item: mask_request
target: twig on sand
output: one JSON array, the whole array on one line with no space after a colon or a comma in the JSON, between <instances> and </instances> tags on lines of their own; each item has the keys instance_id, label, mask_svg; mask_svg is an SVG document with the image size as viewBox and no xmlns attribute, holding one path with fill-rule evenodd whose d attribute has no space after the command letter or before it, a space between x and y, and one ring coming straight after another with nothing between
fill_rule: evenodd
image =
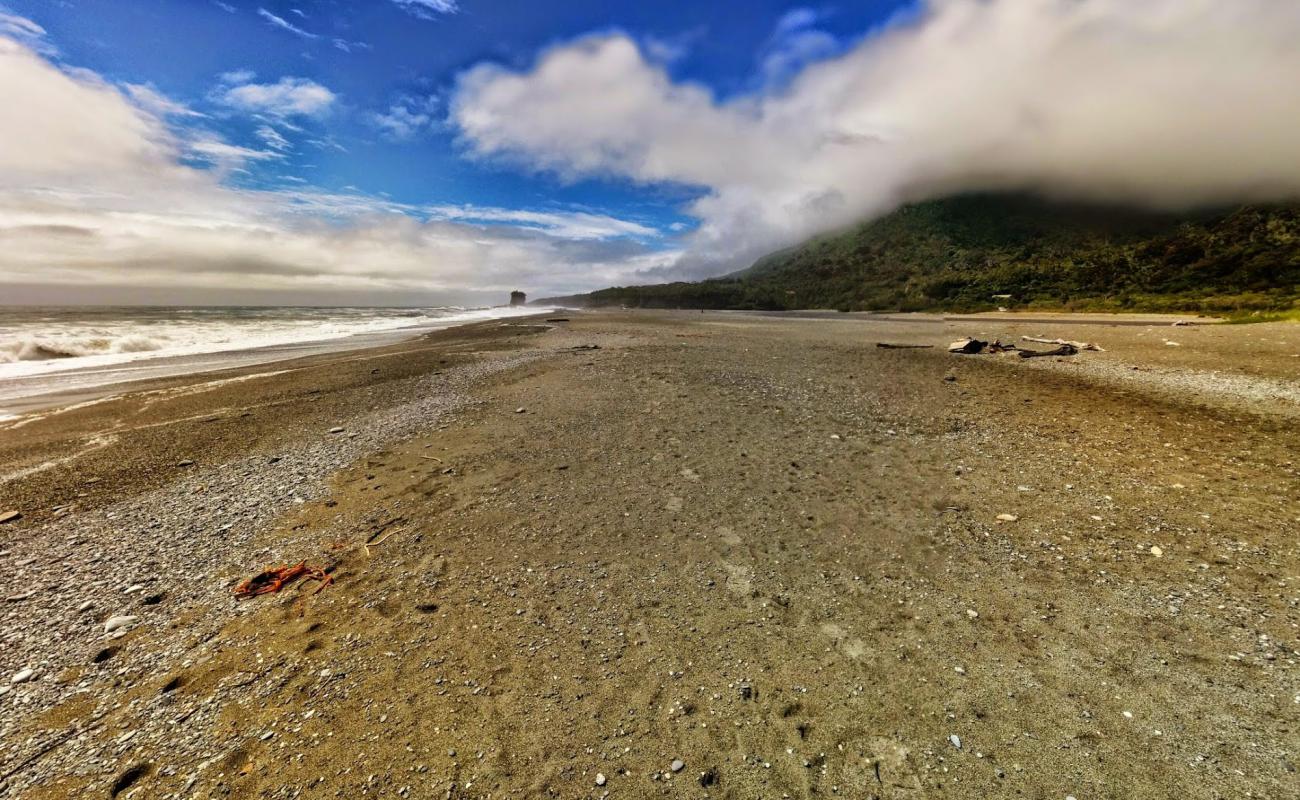
<instances>
[{"instance_id":1,"label":"twig on sand","mask_svg":"<svg viewBox=\"0 0 1300 800\"><path fill-rule=\"evenodd\" d=\"M444 463L442 459L432 456L425 455L421 455L420 458L427 460L431 460L440 463Z\"/></svg>"},{"instance_id":2,"label":"twig on sand","mask_svg":"<svg viewBox=\"0 0 1300 800\"><path fill-rule=\"evenodd\" d=\"M370 555L370 548L373 546L378 546L395 534L404 531L404 528L388 530L381 536L365 543L364 545L367 555Z\"/></svg>"}]
</instances>

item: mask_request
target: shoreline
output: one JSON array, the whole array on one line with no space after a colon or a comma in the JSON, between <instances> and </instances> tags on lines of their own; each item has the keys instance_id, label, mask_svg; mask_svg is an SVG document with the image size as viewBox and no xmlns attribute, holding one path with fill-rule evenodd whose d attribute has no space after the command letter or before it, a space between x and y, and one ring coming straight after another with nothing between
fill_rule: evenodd
<instances>
[{"instance_id":1,"label":"shoreline","mask_svg":"<svg viewBox=\"0 0 1300 800\"><path fill-rule=\"evenodd\" d=\"M534 314L512 312L499 316L465 320L453 319L445 323L434 322L367 332L352 333L345 336L286 341L258 346L175 354L148 355L107 364L77 365L69 364L67 368L7 378L0 385L0 424L34 412L110 397L147 382L273 364L319 355L368 349L406 341L436 331L500 319L524 318ZM475 309L464 313L489 312L497 309Z\"/></svg>"},{"instance_id":2,"label":"shoreline","mask_svg":"<svg viewBox=\"0 0 1300 800\"><path fill-rule=\"evenodd\" d=\"M1296 386L1300 333L1294 326L1074 326L1069 336L1101 341L1108 351L1052 360L950 355L941 346L960 334L1015 337L1042 323L872 320L849 326L753 315L580 311L474 324L376 348L310 357L209 381L176 379L0 432L0 460L16 469L70 456L70 461L0 484L20 520L0 525L0 575L15 592L0 608L0 796L51 798L125 785L142 796L387 795L761 797L1183 796L1281 796L1294 777L1290 725L1299 615L1284 583L1300 564L1294 521L1298 398L1250 395L1240 385ZM329 569L334 582L237 602L232 587L267 565L302 562ZM884 350L877 341L936 344L936 349ZM1237 381L1226 393L1205 382L1214 374ZM106 632L114 615L137 619Z\"/></svg>"}]
</instances>

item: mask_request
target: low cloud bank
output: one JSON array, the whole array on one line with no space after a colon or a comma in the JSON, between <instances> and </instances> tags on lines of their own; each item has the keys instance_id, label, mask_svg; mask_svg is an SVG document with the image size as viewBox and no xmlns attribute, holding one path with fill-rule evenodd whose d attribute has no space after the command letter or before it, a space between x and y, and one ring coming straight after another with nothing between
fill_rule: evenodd
<instances>
[{"instance_id":1,"label":"low cloud bank","mask_svg":"<svg viewBox=\"0 0 1300 800\"><path fill-rule=\"evenodd\" d=\"M723 101L702 86L675 81L630 38L619 34L595 36L550 49L526 72L486 63L463 73L451 104L452 119L470 153L572 178L606 176L700 186L706 191L689 209L701 221L678 261L649 275L687 277L724 272L808 235L889 211L902 202L964 190L1026 189L1075 198L1130 202L1165 208L1300 197L1300 4L1277 0L928 0L917 11L766 89Z\"/></svg>"}]
</instances>

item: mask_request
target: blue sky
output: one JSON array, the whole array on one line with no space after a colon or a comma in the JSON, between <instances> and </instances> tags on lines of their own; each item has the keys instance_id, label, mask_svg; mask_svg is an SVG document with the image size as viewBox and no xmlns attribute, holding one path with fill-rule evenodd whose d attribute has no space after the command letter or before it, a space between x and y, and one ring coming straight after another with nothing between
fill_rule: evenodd
<instances>
[{"instance_id":1,"label":"blue sky","mask_svg":"<svg viewBox=\"0 0 1300 800\"><path fill-rule=\"evenodd\" d=\"M667 52L666 68L677 79L705 84L722 97L757 91L764 81L764 60L776 45L782 20L847 42L894 13L900 2L860 2L813 8L777 2L673 3L506 0L462 0L439 12L439 3L331 0L208 2L204 0L135 0L129 3L9 1L9 9L44 26L65 62L89 69L114 82L147 85L207 116L202 122L232 144L265 151L268 143L255 132L270 126L290 143L279 158L244 163L239 183L269 187L300 179L330 191L357 190L411 204L444 203L520 208L582 208L642 222L671 235L670 226L692 224L682 205L700 189L682 185L636 185L620 179L565 180L465 157L454 129L444 121L457 74L485 60L525 69L544 49L593 32L626 31L649 48ZM289 118L297 132L268 119L233 112L214 98L223 84L221 76L250 71L258 83L299 77L327 87L337 97L327 114ZM414 128L386 128L380 120L396 110L430 118Z\"/></svg>"},{"instance_id":2,"label":"blue sky","mask_svg":"<svg viewBox=\"0 0 1300 800\"><path fill-rule=\"evenodd\" d=\"M407 304L492 302L514 287L538 295L724 274L813 235L887 213L904 202L972 190L1020 190L1165 208L1299 197L1300 6L1268 0L867 0L830 4L427 0L132 0L0 0L0 244L0 288L9 302L101 302Z\"/></svg>"}]
</instances>

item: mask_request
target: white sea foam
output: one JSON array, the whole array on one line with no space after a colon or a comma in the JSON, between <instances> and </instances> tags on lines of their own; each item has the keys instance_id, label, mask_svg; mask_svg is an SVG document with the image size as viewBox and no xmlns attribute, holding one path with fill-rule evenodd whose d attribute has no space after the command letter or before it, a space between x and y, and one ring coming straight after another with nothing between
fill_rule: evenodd
<instances>
[{"instance_id":1,"label":"white sea foam","mask_svg":"<svg viewBox=\"0 0 1300 800\"><path fill-rule=\"evenodd\" d=\"M311 308L0 308L0 420L7 431L35 420L31 412L46 407L41 397L102 397L124 382L277 361L303 355L375 344L458 324L544 312L536 308L315 309ZM16 420L11 417L15 411L29 413Z\"/></svg>"},{"instance_id":2,"label":"white sea foam","mask_svg":"<svg viewBox=\"0 0 1300 800\"><path fill-rule=\"evenodd\" d=\"M308 342L325 341L368 333L434 327L526 313L537 313L537 309L492 308L488 309L435 308L427 309L248 309L225 311L218 309L178 309L169 315L164 309L141 309L134 317L131 309L121 309L115 314L88 315L73 308L14 319L20 310L0 310L0 379L42 375L71 369L103 367L159 357L195 355Z\"/></svg>"}]
</instances>

